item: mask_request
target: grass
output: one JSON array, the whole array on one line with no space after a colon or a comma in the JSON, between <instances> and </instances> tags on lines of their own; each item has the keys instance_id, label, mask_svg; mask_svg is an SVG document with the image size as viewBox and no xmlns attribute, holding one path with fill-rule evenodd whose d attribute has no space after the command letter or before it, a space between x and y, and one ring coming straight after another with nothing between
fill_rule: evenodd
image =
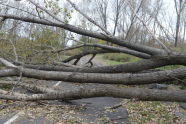
<instances>
[{"instance_id":1,"label":"grass","mask_svg":"<svg viewBox=\"0 0 186 124\"><path fill-rule=\"evenodd\" d=\"M167 65L169 66L164 66L157 69L165 70L169 70L176 69L184 66L181 65Z\"/></svg>"},{"instance_id":2,"label":"grass","mask_svg":"<svg viewBox=\"0 0 186 124\"><path fill-rule=\"evenodd\" d=\"M125 54L119 53L120 54L116 53L110 53L102 55L103 60L104 59L103 61L105 61L107 65L115 65L122 64L130 62L136 62L142 59L140 59L140 58ZM169 66L164 66L157 69L166 70L176 69L184 66L181 65L167 65Z\"/></svg>"},{"instance_id":3,"label":"grass","mask_svg":"<svg viewBox=\"0 0 186 124\"><path fill-rule=\"evenodd\" d=\"M118 53L110 53L102 55L102 57L106 63L106 64L110 65L114 65L121 64L129 62L135 62L140 60L140 58L132 56L126 54Z\"/></svg>"},{"instance_id":4,"label":"grass","mask_svg":"<svg viewBox=\"0 0 186 124\"><path fill-rule=\"evenodd\" d=\"M122 106L125 108L126 108L129 114L129 121L133 124L158 124L177 123L184 123L184 120L183 120L178 117L177 118L174 114L174 111L178 108L179 104L177 103L172 103L168 104L164 102L154 101L140 101L124 99L124 101L128 101ZM119 54L119 56L116 55L118 54L107 54L101 56L104 62L108 65L113 65L122 64L130 62L135 62L140 60L139 58L131 56L124 54ZM179 65L168 65L170 66L166 66L158 68L159 69L164 70L168 70L175 69L183 66ZM185 87L181 87L183 90L183 88L186 89ZM127 57L127 59L124 59L124 57ZM127 87L122 85L121 87ZM137 86L140 87L145 87L143 86Z\"/></svg>"},{"instance_id":5,"label":"grass","mask_svg":"<svg viewBox=\"0 0 186 124\"><path fill-rule=\"evenodd\" d=\"M107 53L109 54L104 54L103 57L105 59L112 60L120 62L134 62L140 60L140 58L136 57L121 53Z\"/></svg>"},{"instance_id":6,"label":"grass","mask_svg":"<svg viewBox=\"0 0 186 124\"><path fill-rule=\"evenodd\" d=\"M173 114L173 112L178 105L179 104L173 103L169 105L162 102L152 102L136 101L128 100L129 102L123 106L127 109L129 113L129 118L132 124L155 123L163 124L166 123L170 123L174 121L175 117ZM43 50L51 50L49 49L45 49L45 46L41 51L41 47L38 47L37 44L30 41L21 41L23 42L19 42L16 44L18 55L22 56L23 59L27 60L27 58L31 59L27 61L38 62L46 62L51 61L53 60L49 60L48 56L54 60L56 59L56 55L49 53L42 53ZM105 54L101 56L104 62L108 65L114 65L126 63L131 62L135 62L140 60L139 58L124 54L112 53L114 54ZM68 115L66 114L71 114L69 109L66 109L66 113L60 106L61 109L53 107L41 108L41 106L38 106L37 110L39 111L36 113L41 113L41 114L45 113L44 110L47 110L47 113L50 111L50 114L47 114L49 116L46 116L50 119L53 119L57 121L61 120L65 120L64 118L60 119L61 116L62 118L62 114ZM9 44L0 43L3 52L1 53L13 53L12 48L13 47ZM63 53L59 54L62 59L63 56L63 59L67 57L75 54L80 52L78 50L75 50L71 51L66 51L65 53L65 57ZM169 66L162 67L159 69L165 70L174 69L180 67L182 67L178 65L173 65ZM77 123L77 120L73 118L69 119L68 117L68 123ZM7 85L0 87L6 89L11 89L11 87ZM29 109L36 111L35 107ZM25 111L29 110L25 107ZM38 50L35 52L34 54L34 50ZM23 110L22 106L20 109ZM0 116L1 114L2 110L1 112L0 110ZM12 111L12 108L9 109ZM2 104L6 104L8 103L4 103ZM14 110L17 111L17 109ZM184 88L186 87L181 87ZM54 113L55 110L55 115ZM59 113L62 112L64 113Z\"/></svg>"},{"instance_id":7,"label":"grass","mask_svg":"<svg viewBox=\"0 0 186 124\"><path fill-rule=\"evenodd\" d=\"M104 62L108 65L114 65L123 64L123 62L120 62L112 60L104 60Z\"/></svg>"},{"instance_id":8,"label":"grass","mask_svg":"<svg viewBox=\"0 0 186 124\"><path fill-rule=\"evenodd\" d=\"M13 86L9 85L0 85L0 89L7 90L9 90L13 88Z\"/></svg>"},{"instance_id":9,"label":"grass","mask_svg":"<svg viewBox=\"0 0 186 124\"><path fill-rule=\"evenodd\" d=\"M129 114L129 119L132 124L161 124L174 123L178 121L175 116L173 112L171 111L174 111L176 109L177 105L178 104L174 103L169 104L156 101L145 101L147 102L141 101L136 101L128 100L128 102L123 106L128 110Z\"/></svg>"}]
</instances>

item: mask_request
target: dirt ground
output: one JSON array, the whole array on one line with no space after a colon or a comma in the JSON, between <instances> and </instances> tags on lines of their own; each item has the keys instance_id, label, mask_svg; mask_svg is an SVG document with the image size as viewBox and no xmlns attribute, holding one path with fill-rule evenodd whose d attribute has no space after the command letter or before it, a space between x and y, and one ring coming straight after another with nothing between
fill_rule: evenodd
<instances>
[{"instance_id":1,"label":"dirt ground","mask_svg":"<svg viewBox=\"0 0 186 124\"><path fill-rule=\"evenodd\" d=\"M101 97L97 98L93 98L68 101L50 101L28 102L10 101L0 100L0 124L26 124L24 123L31 124L91 124L89 123L96 124L112 124L116 123L121 124L126 124L130 123L135 124L156 124L158 123L163 124L176 123L181 124L186 123L186 111L180 107L178 103L166 102L147 102L132 100L123 99L107 97ZM61 82L60 86L65 89L73 88L77 89L81 84L76 84L76 85L69 83L65 82ZM99 56L94 60L95 66L101 66L106 64ZM48 86L52 86L59 82L40 81L41 84L45 83ZM87 57L80 61L81 66L87 61L89 57Z\"/></svg>"}]
</instances>

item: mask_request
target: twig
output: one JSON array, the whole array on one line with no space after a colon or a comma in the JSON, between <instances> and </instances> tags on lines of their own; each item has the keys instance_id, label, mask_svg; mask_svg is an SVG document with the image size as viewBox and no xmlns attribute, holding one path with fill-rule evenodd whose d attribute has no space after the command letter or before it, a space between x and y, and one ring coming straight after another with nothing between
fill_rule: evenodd
<instances>
[{"instance_id":1,"label":"twig","mask_svg":"<svg viewBox=\"0 0 186 124\"><path fill-rule=\"evenodd\" d=\"M164 50L169 54L171 54L172 53L169 48L158 39L147 26L143 20L136 14L138 13L135 13L134 9L132 7L130 2L128 1L129 6L134 13L135 15L142 23L150 34L158 43L160 45L161 45Z\"/></svg>"},{"instance_id":2,"label":"twig","mask_svg":"<svg viewBox=\"0 0 186 124\"><path fill-rule=\"evenodd\" d=\"M34 5L38 8L39 8L45 12L53 18L58 21L64 24L64 22L56 16L49 11L45 8L36 3L32 0L26 0L28 1Z\"/></svg>"},{"instance_id":3,"label":"twig","mask_svg":"<svg viewBox=\"0 0 186 124\"><path fill-rule=\"evenodd\" d=\"M89 17L78 8L71 0L66 0L67 2L71 4L72 7L82 15L89 21L98 27L107 34L110 35L111 35L111 33L107 31L107 30L96 22L92 19Z\"/></svg>"}]
</instances>

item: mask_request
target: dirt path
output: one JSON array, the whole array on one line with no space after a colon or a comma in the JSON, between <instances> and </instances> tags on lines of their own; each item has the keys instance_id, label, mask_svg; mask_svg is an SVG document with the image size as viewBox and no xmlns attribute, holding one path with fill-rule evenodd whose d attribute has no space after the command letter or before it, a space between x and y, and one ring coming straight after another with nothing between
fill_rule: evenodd
<instances>
[{"instance_id":1,"label":"dirt path","mask_svg":"<svg viewBox=\"0 0 186 124\"><path fill-rule=\"evenodd\" d=\"M89 123L91 122L94 123L105 123L105 122L123 124L127 124L129 123L128 118L128 114L127 110L122 107L119 107L115 109L109 109L109 107L111 107L116 106L122 102L122 99L109 97L101 97L97 98L93 98L76 100L71 101L71 104L78 105L84 105L85 109L81 112L85 115L81 117L87 120L85 121ZM96 59L93 59L94 66L101 66L105 65L105 62L102 61L98 58L94 58ZM79 63L80 65L84 65L88 60L91 57L84 57ZM68 89L68 85L70 85L71 84L67 83L66 84L62 86L66 86L66 89ZM74 86L69 86L69 88L72 88ZM75 87L78 88L78 87L79 86Z\"/></svg>"},{"instance_id":2,"label":"dirt path","mask_svg":"<svg viewBox=\"0 0 186 124\"><path fill-rule=\"evenodd\" d=\"M122 99L117 98L105 97L101 97L97 98L93 98L74 100L66 102L62 101L45 101L41 103L43 104L31 102L24 105L24 104L17 107L15 106L9 106L1 110L0 111L0 124L55 124L78 124L76 123L82 124L86 123L88 124L92 123L93 124L115 124L113 123L120 124L127 124L129 123L128 118L128 114L127 110L122 107L117 107L113 109L109 108L115 106L116 106L122 102ZM56 85L57 85L58 88L61 88L65 90L72 89L77 89L81 87L81 84L77 84L75 85L71 83L63 82L49 82L43 81L40 83L44 83L49 87ZM93 60L94 66L101 66L105 63L100 60L101 59L96 58ZM89 57L84 57L78 64L83 65L88 61ZM17 102L16 105L21 103Z\"/></svg>"}]
</instances>

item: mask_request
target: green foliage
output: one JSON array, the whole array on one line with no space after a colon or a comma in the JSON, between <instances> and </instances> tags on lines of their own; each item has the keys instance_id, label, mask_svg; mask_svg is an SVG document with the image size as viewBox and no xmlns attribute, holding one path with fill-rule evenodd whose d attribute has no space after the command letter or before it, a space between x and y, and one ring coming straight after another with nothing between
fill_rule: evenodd
<instances>
[{"instance_id":1,"label":"green foliage","mask_svg":"<svg viewBox=\"0 0 186 124\"><path fill-rule=\"evenodd\" d=\"M71 56L76 55L76 54L81 52L83 50L79 49L73 49L75 50L70 50L65 52L66 57L67 56Z\"/></svg>"},{"instance_id":2,"label":"green foliage","mask_svg":"<svg viewBox=\"0 0 186 124\"><path fill-rule=\"evenodd\" d=\"M70 10L66 8L65 7L63 11L64 15L64 22L67 23L68 23L71 18L72 18L71 14L73 13L73 10Z\"/></svg>"},{"instance_id":3,"label":"green foliage","mask_svg":"<svg viewBox=\"0 0 186 124\"><path fill-rule=\"evenodd\" d=\"M3 36L4 34L4 33L0 31L0 36Z\"/></svg>"},{"instance_id":4,"label":"green foliage","mask_svg":"<svg viewBox=\"0 0 186 124\"><path fill-rule=\"evenodd\" d=\"M37 32L37 35L34 41L36 43L48 45L54 46L58 46L59 44L60 35L54 31L50 29L46 28L46 29L41 30L43 31Z\"/></svg>"},{"instance_id":5,"label":"green foliage","mask_svg":"<svg viewBox=\"0 0 186 124\"><path fill-rule=\"evenodd\" d=\"M74 11L65 7L64 9L61 9L59 5L59 0L44 0L45 8L49 8L52 12L54 15L59 15L62 11L64 18L64 22L67 23L68 23L71 18L72 18L71 15L73 12ZM42 11L41 12L42 14Z\"/></svg>"},{"instance_id":6,"label":"green foliage","mask_svg":"<svg viewBox=\"0 0 186 124\"><path fill-rule=\"evenodd\" d=\"M0 88L4 90L9 90L13 88L13 86L9 85L0 85Z\"/></svg>"},{"instance_id":7,"label":"green foliage","mask_svg":"<svg viewBox=\"0 0 186 124\"><path fill-rule=\"evenodd\" d=\"M17 54L19 58L19 61L23 61L27 63L48 63L54 59L56 59L57 55L50 52L53 49L48 45L47 47L46 45L41 43L41 42L30 40L27 38L19 38L16 43L15 45ZM12 45L8 42L4 41L2 42L0 42L1 54L1 56L3 56L14 59L15 58ZM45 51L50 51L48 52L43 52ZM61 57L60 54L59 57Z\"/></svg>"},{"instance_id":8,"label":"green foliage","mask_svg":"<svg viewBox=\"0 0 186 124\"><path fill-rule=\"evenodd\" d=\"M104 53L103 58L110 61L108 61L106 62L110 65L115 65L124 63L129 62L135 62L140 60L140 58L132 56L126 54L118 53L111 53L107 54L105 54ZM184 66L181 65L167 65L169 66L164 66L157 69L166 70L176 69Z\"/></svg>"},{"instance_id":9,"label":"green foliage","mask_svg":"<svg viewBox=\"0 0 186 124\"><path fill-rule=\"evenodd\" d=\"M54 15L56 15L60 13L61 11L61 9L58 4L58 0L54 1L55 0L44 0L45 8L50 8Z\"/></svg>"},{"instance_id":10,"label":"green foliage","mask_svg":"<svg viewBox=\"0 0 186 124\"><path fill-rule=\"evenodd\" d=\"M105 60L106 64L110 65L114 65L123 64L123 62L120 62L112 60L106 60L106 62Z\"/></svg>"},{"instance_id":11,"label":"green foliage","mask_svg":"<svg viewBox=\"0 0 186 124\"><path fill-rule=\"evenodd\" d=\"M85 36L81 36L79 40L85 43L87 43L88 39L89 38Z\"/></svg>"}]
</instances>

